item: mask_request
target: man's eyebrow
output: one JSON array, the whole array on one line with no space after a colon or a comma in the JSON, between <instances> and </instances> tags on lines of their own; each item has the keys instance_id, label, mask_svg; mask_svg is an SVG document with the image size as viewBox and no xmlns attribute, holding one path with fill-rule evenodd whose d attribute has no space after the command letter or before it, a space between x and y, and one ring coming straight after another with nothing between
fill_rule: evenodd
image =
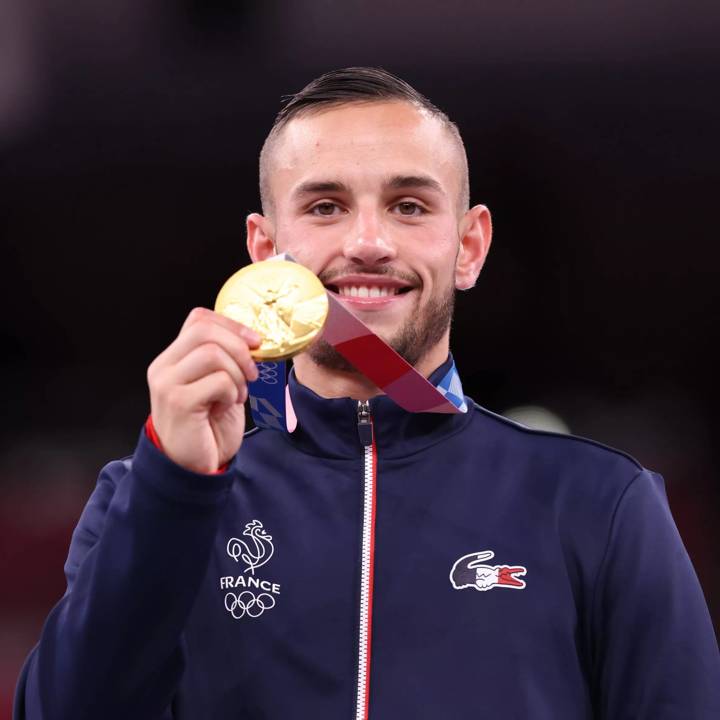
<instances>
[{"instance_id":1,"label":"man's eyebrow","mask_svg":"<svg viewBox=\"0 0 720 720\"><path fill-rule=\"evenodd\" d=\"M422 175L398 175L391 178L387 183L387 187L391 189L428 189L444 195L443 189L439 182L431 177Z\"/></svg>"},{"instance_id":2,"label":"man's eyebrow","mask_svg":"<svg viewBox=\"0 0 720 720\"><path fill-rule=\"evenodd\" d=\"M408 189L427 189L441 194L445 194L441 184L432 177L424 175L397 175L392 177L385 183L385 187L395 190ZM312 180L301 183L292 193L292 197L299 198L305 196L326 193L350 193L349 187L342 182L333 180Z\"/></svg>"},{"instance_id":3,"label":"man's eyebrow","mask_svg":"<svg viewBox=\"0 0 720 720\"><path fill-rule=\"evenodd\" d=\"M308 181L299 185L292 193L294 197L301 197L306 195L322 193L335 192L339 193L344 192L349 192L348 188L343 182L327 180L328 181Z\"/></svg>"}]
</instances>

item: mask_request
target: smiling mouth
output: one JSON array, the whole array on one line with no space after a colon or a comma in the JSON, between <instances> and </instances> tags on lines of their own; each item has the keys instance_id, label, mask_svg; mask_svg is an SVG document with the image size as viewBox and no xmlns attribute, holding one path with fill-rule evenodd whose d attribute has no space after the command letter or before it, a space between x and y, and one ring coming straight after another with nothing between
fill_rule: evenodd
<instances>
[{"instance_id":1,"label":"smiling mouth","mask_svg":"<svg viewBox=\"0 0 720 720\"><path fill-rule=\"evenodd\" d=\"M342 297L373 298L379 298L405 294L414 289L409 286L400 287L396 286L366 284L368 285L356 284L347 284L339 285L327 284L325 287L330 291Z\"/></svg>"}]
</instances>

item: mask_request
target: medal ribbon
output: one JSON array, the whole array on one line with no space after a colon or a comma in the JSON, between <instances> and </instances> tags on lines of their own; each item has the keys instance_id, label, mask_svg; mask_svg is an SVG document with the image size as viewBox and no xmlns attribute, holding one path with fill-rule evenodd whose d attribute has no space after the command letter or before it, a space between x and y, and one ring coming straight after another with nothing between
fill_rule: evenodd
<instances>
[{"instance_id":1,"label":"medal ribbon","mask_svg":"<svg viewBox=\"0 0 720 720\"><path fill-rule=\"evenodd\" d=\"M329 312L321 337L398 405L409 412L466 413L467 409L459 376L454 364L436 386L431 383L344 306L332 293L328 292ZM251 412L255 426L291 432L295 429L297 422L286 383L286 363L282 361L265 361L258 363L259 379L249 384L249 395ZM271 258L296 262L289 254L283 254Z\"/></svg>"}]
</instances>

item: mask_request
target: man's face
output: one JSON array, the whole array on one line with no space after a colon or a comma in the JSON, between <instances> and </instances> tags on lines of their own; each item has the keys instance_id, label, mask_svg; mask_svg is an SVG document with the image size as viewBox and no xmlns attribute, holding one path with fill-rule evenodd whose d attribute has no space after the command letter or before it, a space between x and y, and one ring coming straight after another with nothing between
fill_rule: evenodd
<instances>
[{"instance_id":1,"label":"man's face","mask_svg":"<svg viewBox=\"0 0 720 720\"><path fill-rule=\"evenodd\" d=\"M291 253L298 261L312 270L360 319L414 365L441 341L447 343L455 289L455 264L459 243L459 201L462 179L459 148L440 121L404 101L366 104L350 104L290 121L277 140L270 162L269 179L274 211L269 219L278 251ZM320 364L346 370L351 368L330 346L321 342L311 347L311 357Z\"/></svg>"}]
</instances>

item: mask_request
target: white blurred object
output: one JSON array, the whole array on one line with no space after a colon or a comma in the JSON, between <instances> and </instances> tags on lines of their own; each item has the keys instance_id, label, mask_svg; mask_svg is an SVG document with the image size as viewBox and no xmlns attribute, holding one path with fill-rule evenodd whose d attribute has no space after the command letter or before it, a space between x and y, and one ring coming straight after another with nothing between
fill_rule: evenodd
<instances>
[{"instance_id":1,"label":"white blurred object","mask_svg":"<svg viewBox=\"0 0 720 720\"><path fill-rule=\"evenodd\" d=\"M502 413L503 416L529 428L534 429L559 433L564 434L570 434L570 429L566 422L556 414L546 408L539 406L528 405L513 407Z\"/></svg>"}]
</instances>

